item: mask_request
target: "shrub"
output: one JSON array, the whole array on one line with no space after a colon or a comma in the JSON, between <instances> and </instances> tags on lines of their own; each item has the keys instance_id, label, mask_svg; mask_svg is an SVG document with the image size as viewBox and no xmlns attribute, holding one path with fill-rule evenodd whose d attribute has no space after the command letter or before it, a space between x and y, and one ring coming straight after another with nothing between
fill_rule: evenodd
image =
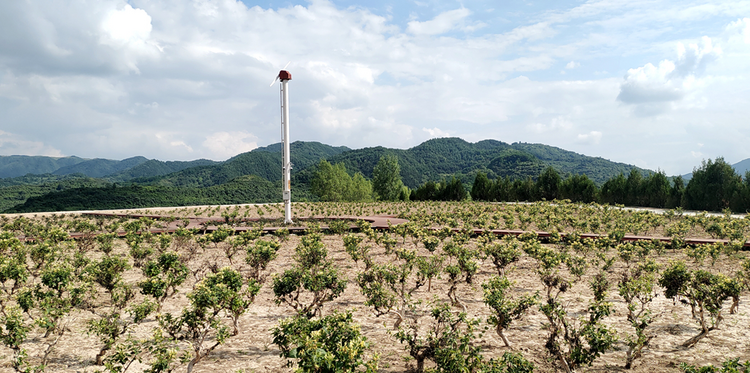
<instances>
[{"instance_id":1,"label":"shrub","mask_svg":"<svg viewBox=\"0 0 750 373\"><path fill-rule=\"evenodd\" d=\"M194 366L232 335L238 334L238 319L247 309L261 288L252 278L245 285L240 273L230 268L226 267L213 274L208 275L187 295L191 305L182 311L180 317L175 317L168 313L160 315L158 319L161 328L169 334L174 340L185 340L190 344L192 352L188 362L187 373L192 372ZM229 328L223 321L224 317L230 318L233 322L234 332L230 333ZM211 340L213 344L207 346Z\"/></svg>"},{"instance_id":2,"label":"shrub","mask_svg":"<svg viewBox=\"0 0 750 373\"><path fill-rule=\"evenodd\" d=\"M484 301L486 305L492 309L493 313L488 319L488 323L495 326L497 334L501 337L506 347L510 347L511 344L503 333L504 330L508 328L512 321L523 317L527 310L538 302L538 294L523 296L517 299L512 299L508 293L512 283L505 277L494 276L486 282L482 284L484 291Z\"/></svg>"},{"instance_id":3,"label":"shrub","mask_svg":"<svg viewBox=\"0 0 750 373\"><path fill-rule=\"evenodd\" d=\"M325 302L335 299L345 290L347 282L341 276L339 272L327 258L327 251L321 240L321 234L313 233L302 237L301 242L297 247L294 258L296 262L292 268L273 278L273 290L277 304L285 303L302 315L310 317L319 312Z\"/></svg>"},{"instance_id":4,"label":"shrub","mask_svg":"<svg viewBox=\"0 0 750 373\"><path fill-rule=\"evenodd\" d=\"M683 262L674 262L662 274L659 283L665 290L665 294L668 298L673 299L678 296L683 297L689 302L694 317L699 322L701 329L700 333L684 342L681 346L688 347L693 346L711 331L718 328L720 323L723 319L722 312L723 302L733 294L729 290L729 279L721 274L713 274L704 270L689 271Z\"/></svg>"},{"instance_id":5,"label":"shrub","mask_svg":"<svg viewBox=\"0 0 750 373\"><path fill-rule=\"evenodd\" d=\"M353 322L351 310L343 313L335 312L331 315L310 319L301 315L283 320L272 329L273 337L273 343L279 347L281 357L289 359L287 363L290 368L296 363L299 372L336 373L353 372L360 367L364 368L365 372L372 373L377 372L378 366L378 357L367 360L364 355L370 345L361 333L359 325Z\"/></svg>"}]
</instances>

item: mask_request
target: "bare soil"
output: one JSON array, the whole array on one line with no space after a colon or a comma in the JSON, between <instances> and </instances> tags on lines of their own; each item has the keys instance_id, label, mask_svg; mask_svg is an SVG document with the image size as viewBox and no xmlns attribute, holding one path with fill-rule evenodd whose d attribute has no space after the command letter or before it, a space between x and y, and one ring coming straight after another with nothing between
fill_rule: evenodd
<instances>
[{"instance_id":1,"label":"bare soil","mask_svg":"<svg viewBox=\"0 0 750 373\"><path fill-rule=\"evenodd\" d=\"M655 335L631 372L679 372L678 366L682 362L699 365L718 364L730 358L750 359L750 293L743 293L737 314L729 314L729 301L725 304L721 329L712 331L693 348L680 347L681 343L700 332L699 324L692 318L690 306L665 298L661 288L651 307L657 318L648 331ZM301 238L293 234L283 243L278 257L267 268L268 279L248 311L240 319L240 334L230 338L207 358L196 365L194 372L293 372L272 341L271 329L283 318L292 316L294 312L288 306L275 304L270 284L272 275L280 273L292 265L294 250ZM350 281L343 295L325 306L323 315L334 310L352 310L356 322L361 325L362 332L372 344L370 352L380 354L380 372L408 372L413 363L403 347L389 331L395 319L390 316L376 317L371 309L363 305L364 298L353 280L364 265L353 262L345 251L341 235L325 235L324 240L330 257ZM538 372L557 371L544 348L546 336L544 315L535 306L523 319L516 321L505 334L514 345L511 349L505 348L500 338L486 322L490 309L483 303L481 284L497 272L491 262L487 259L481 265L472 285L462 284L459 288L459 297L466 306L468 315L482 320L482 325L490 328L476 340L486 357L498 357L508 350L519 352L535 364ZM93 372L102 368L93 363L101 345L96 336L86 334L87 324L95 315L87 311L76 311L67 318L67 330L55 347L47 372ZM633 331L626 319L627 310L624 301L617 293L616 285L624 265L619 261L609 274L610 286L608 300L614 304L615 312L604 320L605 324L616 329L620 340L613 351L607 352L591 366L579 370L586 372L624 371L626 345L622 342ZM535 271L536 261L524 255L506 275L515 283L516 294L541 292L543 287ZM673 260L684 260L692 268L700 267L715 273L732 274L739 269L739 258L723 256L711 267L709 258L704 265L695 264L681 252L668 251L654 258L663 266ZM582 315L593 295L587 283L595 271L591 270L563 296L572 312ZM191 276L177 294L168 300L162 311L178 315L188 303L186 296L197 282ZM222 249L210 246L189 264L192 269L208 263L223 266L230 265ZM444 278L433 280L431 293L422 287L414 294L427 301L435 300L447 302L448 281ZM43 338L37 329L25 345L31 357L39 356ZM134 330L135 336L146 338L157 324L153 315ZM12 372L10 362L11 350L0 346L0 372ZM127 272L125 281L133 285L143 278L141 271L135 268ZM243 253L235 257L233 267L246 272ZM372 247L377 261L388 260L382 247ZM126 254L128 248L120 239L115 253ZM128 371L141 372L148 365L136 363ZM419 254L428 255L427 251L419 244ZM184 364L174 371L184 371ZM476 239L472 239L470 245L477 245ZM408 239L406 246L413 246Z\"/></svg>"}]
</instances>

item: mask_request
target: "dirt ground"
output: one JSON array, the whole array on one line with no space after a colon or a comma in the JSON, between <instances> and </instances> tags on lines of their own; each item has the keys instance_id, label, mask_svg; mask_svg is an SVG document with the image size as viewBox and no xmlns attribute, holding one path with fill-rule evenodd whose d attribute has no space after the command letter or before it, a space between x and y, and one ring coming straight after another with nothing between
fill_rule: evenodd
<instances>
[{"instance_id":1,"label":"dirt ground","mask_svg":"<svg viewBox=\"0 0 750 373\"><path fill-rule=\"evenodd\" d=\"M699 365L716 364L730 358L750 359L750 293L743 293L737 314L729 314L729 301L725 304L724 319L719 330L712 331L694 347L684 349L680 344L700 332L698 323L692 319L689 306L666 298L661 288L651 307L657 317L648 330L655 336L631 372L679 372L678 366L682 362ZM267 270L268 278L249 310L240 319L240 334L230 338L196 366L194 372L289 372L293 371L279 355L279 350L272 342L271 330L281 319L294 315L290 307L275 304L271 285L271 276L282 272L293 264L294 248L300 243L300 237L292 234L280 249L278 258L271 262ZM362 332L372 344L370 352L380 354L380 372L407 372L413 364L403 346L389 331L395 319L391 316L376 317L372 309L363 305L364 298L354 280L365 265L353 262L345 251L341 235L325 235L324 242L329 251L329 256L350 281L343 295L326 305L322 314L327 314L334 310L352 310L355 321L361 325ZM519 352L535 364L538 372L554 372L555 367L544 348L547 332L543 329L547 318L534 306L526 316L512 324L506 335L513 344L512 349L507 349L491 327L475 341L486 357L498 357L508 350ZM47 372L93 372L102 368L94 365L94 358L101 345L95 336L86 334L87 322L95 316L90 312L78 311L67 317L68 329L55 347ZM633 331L626 319L627 310L623 300L617 293L616 284L624 264L618 261L609 274L611 286L607 300L613 303L615 312L604 320L605 324L616 329L619 339L614 350L606 353L594 362L593 366L579 369L584 372L625 371L625 336ZM481 327L490 326L485 322L491 311L483 302L481 284L496 273L491 261L484 260L472 284L459 285L459 297L466 306L468 315L482 320ZM532 293L544 289L536 273L536 261L524 255L506 275L514 282L515 294ZM655 258L663 266L673 260L684 260L692 268L702 267L715 273L731 274L739 269L739 259L722 256L712 267L709 260L702 266L695 264L681 252L669 251ZM593 296L588 283L594 271L590 271L563 296L571 311L582 313ZM196 280L190 277L178 293L167 301L162 311L178 315L188 303L186 296L195 284ZM433 280L431 292L421 287L414 295L421 299L447 301L448 282L443 278ZM191 268L208 263L230 265L221 249L210 247L190 263ZM25 345L31 357L38 356L43 337L35 330ZM153 315L134 330L135 336L146 337L157 324ZM10 362L11 350L0 346L0 372L12 372ZM126 273L125 282L134 284L144 277L139 269L131 269ZM245 272L244 254L238 254L232 267ZM383 248L373 247L376 262L387 260ZM136 362L127 372L140 372L148 366ZM127 253L125 243L120 240L115 253ZM419 244L419 255L427 255L427 251ZM174 371L185 371L184 364ZM476 239L472 239L469 245L477 245ZM266 235L262 239L273 239Z\"/></svg>"}]
</instances>

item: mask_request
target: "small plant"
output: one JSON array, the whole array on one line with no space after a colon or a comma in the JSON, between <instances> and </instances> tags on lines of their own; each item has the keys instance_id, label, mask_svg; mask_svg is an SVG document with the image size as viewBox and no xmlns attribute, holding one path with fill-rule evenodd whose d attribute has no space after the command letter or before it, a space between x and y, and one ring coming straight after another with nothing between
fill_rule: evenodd
<instances>
[{"instance_id":1,"label":"small plant","mask_svg":"<svg viewBox=\"0 0 750 373\"><path fill-rule=\"evenodd\" d=\"M310 317L319 312L324 303L337 297L346 289L346 280L342 278L339 272L327 257L327 251L321 239L321 233L314 233L302 237L301 242L296 249L295 257L296 265L273 278L273 291L275 295L277 304L285 303L302 315Z\"/></svg>"},{"instance_id":2,"label":"small plant","mask_svg":"<svg viewBox=\"0 0 750 373\"><path fill-rule=\"evenodd\" d=\"M333 373L353 372L362 366L367 373L375 373L378 369L378 356L366 360L365 353L370 345L361 333L359 325L353 322L351 310L341 313L335 312L331 315L310 319L300 315L283 320L278 325L272 329L273 337L273 343L277 345L281 351L281 357L289 359L287 363L289 367L298 366L297 372L328 372Z\"/></svg>"},{"instance_id":3,"label":"small plant","mask_svg":"<svg viewBox=\"0 0 750 373\"><path fill-rule=\"evenodd\" d=\"M422 242L424 246L428 251L432 253L436 250L440 243L440 239L437 237L432 235L428 235L428 236L423 237Z\"/></svg>"},{"instance_id":4,"label":"small plant","mask_svg":"<svg viewBox=\"0 0 750 373\"><path fill-rule=\"evenodd\" d=\"M268 264L277 257L277 253L281 246L279 242L275 241L269 241L259 240L253 245L247 248L246 262L250 267L250 277L261 283L263 283L265 279L262 275L262 271L265 270Z\"/></svg>"},{"instance_id":5,"label":"small plant","mask_svg":"<svg viewBox=\"0 0 750 373\"><path fill-rule=\"evenodd\" d=\"M372 264L369 254L369 246L361 245L365 237L359 235L353 234L348 234L343 238L345 249L346 251L355 263L359 263L359 260L363 260L367 270Z\"/></svg>"},{"instance_id":6,"label":"small plant","mask_svg":"<svg viewBox=\"0 0 750 373\"><path fill-rule=\"evenodd\" d=\"M186 279L189 273L189 269L180 259L179 255L174 252L165 252L158 257L156 261L149 261L142 269L146 279L138 283L142 294L152 296L158 303L157 309L161 310L164 301L177 292L176 288L182 284Z\"/></svg>"},{"instance_id":7,"label":"small plant","mask_svg":"<svg viewBox=\"0 0 750 373\"><path fill-rule=\"evenodd\" d=\"M619 293L624 299L628 308L627 320L635 330L635 336L627 336L626 342L628 349L626 352L626 360L625 369L631 369L634 361L642 355L642 351L649 343L654 336L645 332L654 319L651 311L648 307L655 296L654 286L656 281L659 267L652 259L639 264L633 269L628 268L622 275L620 282L618 283Z\"/></svg>"},{"instance_id":8,"label":"small plant","mask_svg":"<svg viewBox=\"0 0 750 373\"><path fill-rule=\"evenodd\" d=\"M679 368L686 373L750 373L750 360L740 363L739 358L726 360L722 364L720 368L712 365L702 366L704 367L698 367L681 362Z\"/></svg>"},{"instance_id":9,"label":"small plant","mask_svg":"<svg viewBox=\"0 0 750 373\"><path fill-rule=\"evenodd\" d=\"M658 284L665 288L666 297L672 299L678 296L683 297L689 302L694 316L700 324L701 332L683 343L682 347L690 347L696 344L712 330L717 329L723 319L722 310L724 301L732 295L728 287L731 280L721 274L713 274L704 270L689 271L683 262L673 262L662 274Z\"/></svg>"},{"instance_id":10,"label":"small plant","mask_svg":"<svg viewBox=\"0 0 750 373\"><path fill-rule=\"evenodd\" d=\"M477 319L470 319L462 312L457 314L452 312L450 304L438 304L432 308L430 315L432 320L425 328L416 318L411 320L407 325L399 327L395 336L405 347L409 354L417 362L416 372L420 373L424 371L424 364L426 360L433 360L436 364L436 372L471 372L476 371L483 367L483 360L479 348L473 345L476 328L479 322Z\"/></svg>"},{"instance_id":11,"label":"small plant","mask_svg":"<svg viewBox=\"0 0 750 373\"><path fill-rule=\"evenodd\" d=\"M328 223L328 230L332 233L338 235L342 234L350 230L350 223L348 220L340 219L330 220Z\"/></svg>"},{"instance_id":12,"label":"small plant","mask_svg":"<svg viewBox=\"0 0 750 373\"><path fill-rule=\"evenodd\" d=\"M505 276L505 270L507 266L519 260L522 252L520 248L522 243L514 238L510 238L510 239L502 241L498 243L487 245L484 249L484 254L491 259L497 270L499 276Z\"/></svg>"},{"instance_id":13,"label":"small plant","mask_svg":"<svg viewBox=\"0 0 750 373\"><path fill-rule=\"evenodd\" d=\"M207 356L217 347L222 344L232 335L238 334L237 320L240 315L244 313L252 302L260 289L259 285L252 279L245 284L240 273L228 267L220 270L216 273L207 275L188 296L191 305L182 311L180 317L175 317L168 313L160 315L158 319L161 328L169 334L174 340L185 340L190 344L192 352L187 367L187 372L191 373L195 365ZM230 332L230 328L222 322L224 317L228 317L233 321L234 333Z\"/></svg>"},{"instance_id":14,"label":"small plant","mask_svg":"<svg viewBox=\"0 0 750 373\"><path fill-rule=\"evenodd\" d=\"M611 311L611 304L604 301L609 284L604 272L599 273L590 284L594 295L594 300L588 307L588 319L571 319L565 304L558 299L560 295L568 290L571 283L559 274L559 267L563 262L567 262L567 255L550 248L539 245L531 245L524 250L539 262L538 274L545 287L546 299L540 306L540 310L547 317L548 323L546 327L549 333L545 347L552 357L559 361L564 370L569 373L574 371L580 366L592 364L595 359L612 347L616 340L614 331L608 328L601 323L602 318L609 315Z\"/></svg>"},{"instance_id":15,"label":"small plant","mask_svg":"<svg viewBox=\"0 0 750 373\"><path fill-rule=\"evenodd\" d=\"M274 235L282 242L286 242L289 238L290 234L290 232L288 228L280 228L274 231Z\"/></svg>"},{"instance_id":16,"label":"small plant","mask_svg":"<svg viewBox=\"0 0 750 373\"><path fill-rule=\"evenodd\" d=\"M519 353L505 352L499 360L492 359L483 366L480 370L481 373L532 373L535 367L533 363L527 360Z\"/></svg>"},{"instance_id":17,"label":"small plant","mask_svg":"<svg viewBox=\"0 0 750 373\"><path fill-rule=\"evenodd\" d=\"M493 313L488 319L488 323L494 326L498 335L503 341L506 347L511 346L503 331L509 327L512 321L522 318L529 308L538 303L538 294L523 296L517 299L511 299L508 293L512 283L505 277L494 276L486 282L482 284L484 291L484 301L486 305L492 309Z\"/></svg>"},{"instance_id":18,"label":"small plant","mask_svg":"<svg viewBox=\"0 0 750 373\"><path fill-rule=\"evenodd\" d=\"M388 314L393 314L397 317L392 329L397 329L406 318L412 302L412 294L425 283L423 276L415 276L414 270L417 259L415 250L401 249L396 252L395 259L391 263L381 264L375 264L357 275L357 282L362 293L366 297L365 305L373 307L377 316Z\"/></svg>"},{"instance_id":19,"label":"small plant","mask_svg":"<svg viewBox=\"0 0 750 373\"><path fill-rule=\"evenodd\" d=\"M468 248L463 244L468 241L468 237L463 235L455 235L452 240L448 242L443 246L443 250L446 254L448 258L448 262L443 271L448 275L450 286L449 290L447 294L453 305L462 307L465 311L465 306L458 297L457 292L458 285L462 282L462 278L468 284L472 284L472 280L474 275L478 269L478 265L476 258L478 253L474 250Z\"/></svg>"}]
</instances>

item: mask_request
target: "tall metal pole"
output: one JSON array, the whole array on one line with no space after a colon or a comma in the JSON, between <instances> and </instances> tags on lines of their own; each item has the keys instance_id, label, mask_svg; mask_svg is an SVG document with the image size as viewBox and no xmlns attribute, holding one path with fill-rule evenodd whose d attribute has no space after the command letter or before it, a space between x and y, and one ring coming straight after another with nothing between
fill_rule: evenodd
<instances>
[{"instance_id":1,"label":"tall metal pole","mask_svg":"<svg viewBox=\"0 0 750 373\"><path fill-rule=\"evenodd\" d=\"M291 181L290 177L292 164L291 165L290 152L289 121L288 86L288 81L291 80L291 74L283 70L280 74L282 97L282 109L283 139L283 199L285 207L285 216L284 223L288 224L293 222L291 212Z\"/></svg>"}]
</instances>

